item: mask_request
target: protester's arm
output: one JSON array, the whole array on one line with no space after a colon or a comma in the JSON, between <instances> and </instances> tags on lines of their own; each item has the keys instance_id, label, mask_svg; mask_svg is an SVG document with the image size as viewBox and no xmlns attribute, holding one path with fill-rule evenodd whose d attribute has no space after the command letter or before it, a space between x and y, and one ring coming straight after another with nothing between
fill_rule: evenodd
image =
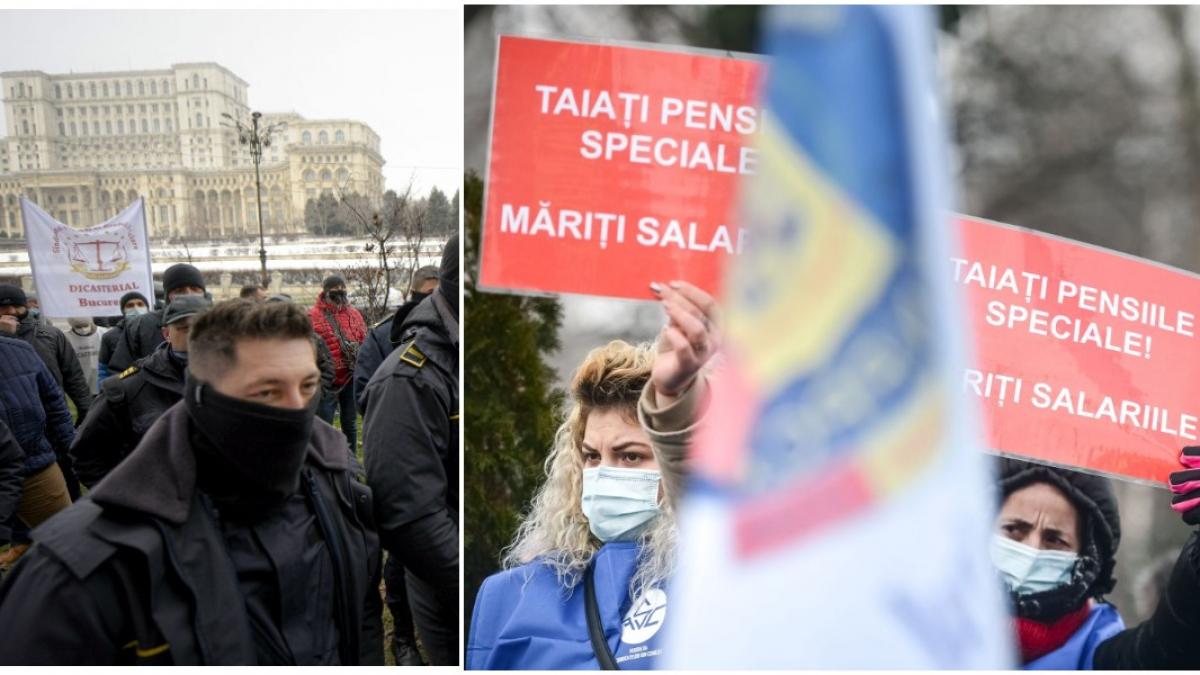
<instances>
[{"instance_id":1,"label":"protester's arm","mask_svg":"<svg viewBox=\"0 0 1200 675\"><path fill-rule=\"evenodd\" d=\"M123 603L117 592L119 585L105 569L98 570L83 581L77 580L60 561L36 544L21 559L0 585L0 627L4 627L0 647L0 665L10 666L57 665L113 665L118 661L127 629L122 623L121 607Z\"/></svg>"},{"instance_id":2,"label":"protester's arm","mask_svg":"<svg viewBox=\"0 0 1200 675\"><path fill-rule=\"evenodd\" d=\"M1100 644L1094 656L1094 670L1129 669L1200 669L1200 654L1195 645L1196 636L1200 634L1200 548L1195 532L1181 552L1162 597L1153 615L1138 626L1124 631Z\"/></svg>"},{"instance_id":3,"label":"protester's arm","mask_svg":"<svg viewBox=\"0 0 1200 675\"><path fill-rule=\"evenodd\" d=\"M701 376L681 394L667 405L658 408L654 381L649 381L643 390L638 406L639 422L650 438L656 458L662 473L667 493L678 498L686 472L687 451L692 438L708 407L709 389L706 378Z\"/></svg>"},{"instance_id":4,"label":"protester's arm","mask_svg":"<svg viewBox=\"0 0 1200 675\"><path fill-rule=\"evenodd\" d=\"M112 401L103 392L78 430L70 452L76 474L80 482L90 489L102 479L129 453L126 424L124 426ZM120 384L114 380L110 385Z\"/></svg>"},{"instance_id":5,"label":"protester's arm","mask_svg":"<svg viewBox=\"0 0 1200 675\"><path fill-rule=\"evenodd\" d=\"M8 541L11 536L10 528L6 524L18 505L23 487L22 471L25 463L25 455L24 451L5 423L0 419L0 541Z\"/></svg>"},{"instance_id":6,"label":"protester's arm","mask_svg":"<svg viewBox=\"0 0 1200 675\"><path fill-rule=\"evenodd\" d=\"M678 498L686 472L686 455L689 443L695 429L708 408L709 386L703 370L719 348L719 307L709 294L689 283L676 281L666 285L651 285L662 303L668 319L658 338L658 349L650 379L643 390L638 407L639 421L650 437L663 475L664 487L668 495Z\"/></svg>"},{"instance_id":7,"label":"protester's arm","mask_svg":"<svg viewBox=\"0 0 1200 675\"><path fill-rule=\"evenodd\" d=\"M58 457L66 456L73 442L75 434L75 428L68 408L66 404L63 392L47 368L39 361L40 366L36 377L42 405L46 415L46 433Z\"/></svg>"},{"instance_id":8,"label":"protester's arm","mask_svg":"<svg viewBox=\"0 0 1200 675\"><path fill-rule=\"evenodd\" d=\"M57 337L57 354L60 370L63 376L63 388L66 394L75 404L78 414L78 419L80 423L85 419L92 403L93 397L75 351L64 335L60 334Z\"/></svg>"},{"instance_id":9,"label":"protester's arm","mask_svg":"<svg viewBox=\"0 0 1200 675\"><path fill-rule=\"evenodd\" d=\"M357 408L360 414L365 413L365 406L362 395L365 391L371 377L387 355L379 336L377 330L371 330L358 356L353 376L353 383Z\"/></svg>"}]
</instances>

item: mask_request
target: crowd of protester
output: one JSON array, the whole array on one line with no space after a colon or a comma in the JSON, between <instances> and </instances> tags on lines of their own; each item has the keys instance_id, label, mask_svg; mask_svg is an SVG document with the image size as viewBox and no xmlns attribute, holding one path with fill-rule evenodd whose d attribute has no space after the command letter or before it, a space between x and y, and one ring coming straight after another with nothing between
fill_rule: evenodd
<instances>
[{"instance_id":1,"label":"crowd of protester","mask_svg":"<svg viewBox=\"0 0 1200 675\"><path fill-rule=\"evenodd\" d=\"M42 316L34 295L15 285L0 285L0 574L0 664L382 665L389 649L397 665L458 664L458 349L458 237L446 243L440 267L420 269L406 301L378 325L368 328L339 276L326 277L316 303L309 309L257 285L245 285L235 299L214 303L203 273L188 263L175 264L162 273L160 303L133 291L119 298L120 317L70 317L65 333ZM382 581L394 629L390 644L384 645Z\"/></svg>"}]
</instances>

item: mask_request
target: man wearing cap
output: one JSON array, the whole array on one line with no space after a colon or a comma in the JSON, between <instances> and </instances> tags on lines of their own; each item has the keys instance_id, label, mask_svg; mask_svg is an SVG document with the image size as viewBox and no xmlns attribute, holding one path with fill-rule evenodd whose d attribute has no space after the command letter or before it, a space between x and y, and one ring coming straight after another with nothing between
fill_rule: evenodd
<instances>
[{"instance_id":1,"label":"man wearing cap","mask_svg":"<svg viewBox=\"0 0 1200 675\"><path fill-rule=\"evenodd\" d=\"M189 329L194 318L212 305L210 300L200 295L179 295L163 311L164 326L161 330L165 341L149 356L140 360L117 377L105 380L95 406L80 428L70 452L79 478L90 490L133 450L152 424L182 397L188 354Z\"/></svg>"},{"instance_id":2,"label":"man wearing cap","mask_svg":"<svg viewBox=\"0 0 1200 675\"><path fill-rule=\"evenodd\" d=\"M376 521L384 549L404 567L412 613L423 644L433 666L458 664L459 599L458 446L459 395L458 391L459 305L458 235L452 236L444 247L437 290L415 307L400 326L401 341L374 373L361 397L365 408L364 453L368 482L374 493Z\"/></svg>"},{"instance_id":3,"label":"man wearing cap","mask_svg":"<svg viewBox=\"0 0 1200 675\"><path fill-rule=\"evenodd\" d=\"M61 330L34 317L27 307L27 297L20 287L10 285L0 285L0 334L18 338L30 344L42 359L56 381L74 403L79 413L78 418L82 419L90 408L92 397L77 356L69 341Z\"/></svg>"},{"instance_id":4,"label":"man wearing cap","mask_svg":"<svg viewBox=\"0 0 1200 675\"><path fill-rule=\"evenodd\" d=\"M98 366L98 380L102 381L112 374L109 364L118 341L122 336L126 322L137 316L150 312L150 305L146 298L140 292L132 291L121 296L119 303L121 318L116 324L110 324L110 329L102 336Z\"/></svg>"},{"instance_id":5,"label":"man wearing cap","mask_svg":"<svg viewBox=\"0 0 1200 675\"><path fill-rule=\"evenodd\" d=\"M351 380L355 367L358 351L366 337L367 329L364 317L349 303L345 282L341 277L334 275L326 278L321 285L323 289L309 314L314 330L330 350L335 364L334 395L323 400L317 414L327 422L332 423L335 409L341 409L341 427L352 453L357 449L357 413L354 387Z\"/></svg>"},{"instance_id":6,"label":"man wearing cap","mask_svg":"<svg viewBox=\"0 0 1200 675\"><path fill-rule=\"evenodd\" d=\"M122 372L138 360L150 355L164 340L162 333L162 311L156 311L127 321L108 364L110 372L117 373ZM179 263L167 268L163 274L162 282L167 304L182 295L207 295L202 273L195 267L186 263Z\"/></svg>"}]
</instances>

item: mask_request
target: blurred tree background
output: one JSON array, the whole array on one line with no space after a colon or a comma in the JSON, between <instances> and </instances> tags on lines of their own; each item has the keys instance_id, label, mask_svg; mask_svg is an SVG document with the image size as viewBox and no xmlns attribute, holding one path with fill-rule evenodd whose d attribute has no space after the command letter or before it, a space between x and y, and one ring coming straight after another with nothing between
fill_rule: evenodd
<instances>
[{"instance_id":1,"label":"blurred tree background","mask_svg":"<svg viewBox=\"0 0 1200 675\"><path fill-rule=\"evenodd\" d=\"M465 607L472 608L476 591L484 578L498 569L499 553L513 537L523 509L543 477L542 464L553 440L562 393L555 386L555 374L545 357L558 348L562 309L558 300L478 292L475 286L478 268L483 182L471 171L465 175L466 264L464 277L465 321L465 392L464 478L465 488L464 547ZM467 608L465 621L471 617Z\"/></svg>"},{"instance_id":2,"label":"blurred tree background","mask_svg":"<svg viewBox=\"0 0 1200 675\"><path fill-rule=\"evenodd\" d=\"M944 103L953 136L954 172L959 185L958 211L1024 226L1196 271L1200 260L1200 102L1197 91L1197 11L1187 6L949 6L938 7L940 32L936 46L942 70ZM486 6L465 9L465 164L481 175L485 168L496 34L510 33L679 44L733 52L754 52L761 8L753 6ZM1169 495L1162 489L1117 481L1123 525L1114 600L1129 624L1148 616L1154 594L1149 574L1184 541L1189 531L1168 507ZM652 303L565 297L561 302L561 349L539 349L539 363L554 368L560 387L588 349L615 336L634 341L654 338L662 318ZM514 519L473 520L469 503L465 530L478 558L467 565L467 599L472 599L483 567L495 564L496 544L511 538ZM471 500L473 478L504 481L521 471L525 487L541 478L530 469L550 447L523 448L524 470L489 461L487 471L472 463L481 460L472 439L475 423L490 423L476 410L467 423L467 488ZM504 398L495 415L519 415L503 383L482 386L472 373L467 395ZM468 338L468 372L498 366ZM467 332L505 335L471 317Z\"/></svg>"}]
</instances>

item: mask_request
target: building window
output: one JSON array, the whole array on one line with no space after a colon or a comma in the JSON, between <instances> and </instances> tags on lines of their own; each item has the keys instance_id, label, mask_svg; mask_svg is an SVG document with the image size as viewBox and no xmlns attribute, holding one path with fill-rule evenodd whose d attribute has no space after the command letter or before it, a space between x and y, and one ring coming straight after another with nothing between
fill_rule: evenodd
<instances>
[{"instance_id":1,"label":"building window","mask_svg":"<svg viewBox=\"0 0 1200 675\"><path fill-rule=\"evenodd\" d=\"M29 135L29 122L26 120L22 120L23 134L25 135Z\"/></svg>"},{"instance_id":2,"label":"building window","mask_svg":"<svg viewBox=\"0 0 1200 675\"><path fill-rule=\"evenodd\" d=\"M146 119L142 117L141 122L141 129L142 133L148 133L148 124Z\"/></svg>"},{"instance_id":3,"label":"building window","mask_svg":"<svg viewBox=\"0 0 1200 675\"><path fill-rule=\"evenodd\" d=\"M321 145L328 145L328 134L324 131L320 131L318 138L318 143Z\"/></svg>"},{"instance_id":4,"label":"building window","mask_svg":"<svg viewBox=\"0 0 1200 675\"><path fill-rule=\"evenodd\" d=\"M132 82L127 80L125 83L125 88L126 96L132 96L133 94L132 86Z\"/></svg>"},{"instance_id":5,"label":"building window","mask_svg":"<svg viewBox=\"0 0 1200 675\"><path fill-rule=\"evenodd\" d=\"M200 79L198 74L194 74L192 80L192 87L196 89L200 89Z\"/></svg>"},{"instance_id":6,"label":"building window","mask_svg":"<svg viewBox=\"0 0 1200 675\"><path fill-rule=\"evenodd\" d=\"M77 93L79 98L84 98L85 92L83 83L77 83Z\"/></svg>"},{"instance_id":7,"label":"building window","mask_svg":"<svg viewBox=\"0 0 1200 675\"><path fill-rule=\"evenodd\" d=\"M99 121L94 121L93 124L93 129L94 135L100 135L100 126Z\"/></svg>"},{"instance_id":8,"label":"building window","mask_svg":"<svg viewBox=\"0 0 1200 675\"><path fill-rule=\"evenodd\" d=\"M55 98L57 99L62 99L61 86L56 84L54 88L55 92Z\"/></svg>"},{"instance_id":9,"label":"building window","mask_svg":"<svg viewBox=\"0 0 1200 675\"><path fill-rule=\"evenodd\" d=\"M23 82L18 82L17 97L19 98L24 97L25 93L25 87Z\"/></svg>"},{"instance_id":10,"label":"building window","mask_svg":"<svg viewBox=\"0 0 1200 675\"><path fill-rule=\"evenodd\" d=\"M150 91L151 95L156 96L158 92L157 89L157 84L155 81L151 81L150 84Z\"/></svg>"},{"instance_id":11,"label":"building window","mask_svg":"<svg viewBox=\"0 0 1200 675\"><path fill-rule=\"evenodd\" d=\"M335 134L335 142L338 144L345 144L345 135L342 130L338 130Z\"/></svg>"},{"instance_id":12,"label":"building window","mask_svg":"<svg viewBox=\"0 0 1200 675\"><path fill-rule=\"evenodd\" d=\"M156 118L153 121L153 130L156 134L160 132L160 120Z\"/></svg>"},{"instance_id":13,"label":"building window","mask_svg":"<svg viewBox=\"0 0 1200 675\"><path fill-rule=\"evenodd\" d=\"M96 85L93 81L93 83L91 83L89 88L90 92L90 96L93 98L97 98L97 92Z\"/></svg>"},{"instance_id":14,"label":"building window","mask_svg":"<svg viewBox=\"0 0 1200 675\"><path fill-rule=\"evenodd\" d=\"M311 133L305 130L302 135L302 144L306 145L310 145L312 140Z\"/></svg>"},{"instance_id":15,"label":"building window","mask_svg":"<svg viewBox=\"0 0 1200 675\"><path fill-rule=\"evenodd\" d=\"M315 172L310 169L304 172L303 176L304 182L312 182L315 178Z\"/></svg>"},{"instance_id":16,"label":"building window","mask_svg":"<svg viewBox=\"0 0 1200 675\"><path fill-rule=\"evenodd\" d=\"M172 120L168 118L165 122L165 130L169 133L173 131L173 125Z\"/></svg>"},{"instance_id":17,"label":"building window","mask_svg":"<svg viewBox=\"0 0 1200 675\"><path fill-rule=\"evenodd\" d=\"M77 135L77 131L76 124L75 122L71 122L70 125L70 135L74 136Z\"/></svg>"},{"instance_id":18,"label":"building window","mask_svg":"<svg viewBox=\"0 0 1200 675\"><path fill-rule=\"evenodd\" d=\"M320 177L322 182L330 182L332 179L332 174L327 168L321 171Z\"/></svg>"},{"instance_id":19,"label":"building window","mask_svg":"<svg viewBox=\"0 0 1200 675\"><path fill-rule=\"evenodd\" d=\"M145 85L144 81L138 81L138 96L145 96Z\"/></svg>"},{"instance_id":20,"label":"building window","mask_svg":"<svg viewBox=\"0 0 1200 675\"><path fill-rule=\"evenodd\" d=\"M105 98L109 96L109 92L108 83L106 82L102 84L102 94Z\"/></svg>"},{"instance_id":21,"label":"building window","mask_svg":"<svg viewBox=\"0 0 1200 675\"><path fill-rule=\"evenodd\" d=\"M170 93L169 80L162 80L162 94L167 95Z\"/></svg>"},{"instance_id":22,"label":"building window","mask_svg":"<svg viewBox=\"0 0 1200 675\"><path fill-rule=\"evenodd\" d=\"M69 83L66 87L67 95L69 99L73 99L74 97L74 91L72 87L71 87Z\"/></svg>"},{"instance_id":23,"label":"building window","mask_svg":"<svg viewBox=\"0 0 1200 675\"><path fill-rule=\"evenodd\" d=\"M203 126L203 119L201 114L197 113L195 116L195 126L198 128Z\"/></svg>"},{"instance_id":24,"label":"building window","mask_svg":"<svg viewBox=\"0 0 1200 675\"><path fill-rule=\"evenodd\" d=\"M344 185L348 182L349 178L349 172L344 168L338 169L337 175L338 185Z\"/></svg>"},{"instance_id":25,"label":"building window","mask_svg":"<svg viewBox=\"0 0 1200 675\"><path fill-rule=\"evenodd\" d=\"M117 120L117 128L118 134L124 134L124 121L122 120Z\"/></svg>"},{"instance_id":26,"label":"building window","mask_svg":"<svg viewBox=\"0 0 1200 675\"><path fill-rule=\"evenodd\" d=\"M65 135L65 129L63 121L58 123L59 134L61 135Z\"/></svg>"}]
</instances>

